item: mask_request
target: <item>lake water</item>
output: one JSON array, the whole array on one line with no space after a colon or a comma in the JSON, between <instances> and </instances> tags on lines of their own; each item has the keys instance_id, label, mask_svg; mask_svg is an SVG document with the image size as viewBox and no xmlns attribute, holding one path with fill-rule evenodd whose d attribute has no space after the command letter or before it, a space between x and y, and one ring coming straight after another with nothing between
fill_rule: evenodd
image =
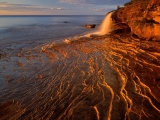
<instances>
[{"instance_id":1,"label":"lake water","mask_svg":"<svg viewBox=\"0 0 160 120\"><path fill-rule=\"evenodd\" d=\"M85 24L96 24L98 28L99 25L102 21L105 16L76 16L70 15L72 16L68 16L62 15L64 16L0 16L0 45L2 46L5 44L16 42L25 42L29 41L36 42L38 41L44 43L48 41L52 41L59 40L63 38L75 36L84 34L84 33L92 31L91 29L88 29L83 26Z\"/></svg>"}]
</instances>

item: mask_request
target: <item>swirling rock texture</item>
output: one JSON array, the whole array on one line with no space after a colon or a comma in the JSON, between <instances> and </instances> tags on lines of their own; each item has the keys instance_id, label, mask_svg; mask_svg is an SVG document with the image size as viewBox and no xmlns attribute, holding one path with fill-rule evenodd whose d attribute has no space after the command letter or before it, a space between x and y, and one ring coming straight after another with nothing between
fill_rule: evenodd
<instances>
[{"instance_id":1,"label":"swirling rock texture","mask_svg":"<svg viewBox=\"0 0 160 120\"><path fill-rule=\"evenodd\" d=\"M125 120L129 119L133 120L137 119L144 120L159 120L160 116L160 93L159 95L160 87L160 49L159 47L160 43L156 42L151 42L139 41L129 36L112 35L104 37L99 37L83 39L65 44L53 45L49 47L43 48L41 52L30 50L21 49L15 54L11 54L6 58L0 59L3 64L1 75L1 84L4 83L1 87L0 98L0 119L14 119L27 120L29 119L68 120Z\"/></svg>"},{"instance_id":2,"label":"swirling rock texture","mask_svg":"<svg viewBox=\"0 0 160 120\"><path fill-rule=\"evenodd\" d=\"M125 4L125 7L119 8L118 9L114 14L112 18L115 20L115 23L124 23L128 25L130 27L132 34L136 35L140 38L145 40L149 40L160 41L160 5L160 1L158 0L133 0L130 2Z\"/></svg>"},{"instance_id":3,"label":"swirling rock texture","mask_svg":"<svg viewBox=\"0 0 160 120\"><path fill-rule=\"evenodd\" d=\"M56 43L44 45L41 49L37 48L32 44L28 44L29 48L21 48L21 46L17 44L12 45L12 48L6 48L0 51L6 55L0 59L1 66L0 71L0 119L5 120L61 120L160 120L160 47L160 43L157 41L146 41L142 39L139 39L139 34L137 34L138 38L131 36L130 32L133 32L134 28L132 25L137 23L130 23L128 24L119 22L119 27L117 23L118 31L114 32L107 36L88 38L81 38L72 41L66 40L62 43ZM127 8L122 8L115 12L116 14L125 9L129 10L128 5ZM119 17L115 17L120 18L115 20L125 20ZM127 30L131 30L128 34Z\"/></svg>"}]
</instances>

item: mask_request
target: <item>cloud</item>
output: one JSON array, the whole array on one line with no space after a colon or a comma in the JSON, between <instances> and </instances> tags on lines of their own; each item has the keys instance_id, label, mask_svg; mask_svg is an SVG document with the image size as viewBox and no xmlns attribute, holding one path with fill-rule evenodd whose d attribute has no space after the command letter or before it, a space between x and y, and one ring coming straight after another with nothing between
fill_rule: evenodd
<instances>
[{"instance_id":1,"label":"cloud","mask_svg":"<svg viewBox=\"0 0 160 120\"><path fill-rule=\"evenodd\" d=\"M24 11L31 10L36 11L39 10L37 11L42 10L46 10L49 8L39 8L38 6L30 4L14 4L6 2L0 2L0 10L13 11L18 11L16 10Z\"/></svg>"},{"instance_id":2,"label":"cloud","mask_svg":"<svg viewBox=\"0 0 160 120\"><path fill-rule=\"evenodd\" d=\"M6 2L0 2L0 6L3 6L1 7L5 6L9 6L22 7L29 7L34 6L36 5L28 4L13 4Z\"/></svg>"},{"instance_id":3,"label":"cloud","mask_svg":"<svg viewBox=\"0 0 160 120\"><path fill-rule=\"evenodd\" d=\"M47 6L44 6L37 3L37 5L29 4L17 4L9 2L0 2L0 14L6 14L4 13L10 14L14 13L15 14L21 13L22 14L42 14L104 14L108 12L109 11L113 10L117 8L117 5L122 5L119 3L123 3L121 2L124 1L126 0L116 0L113 3L113 0L57 0L57 1L61 2L55 5L59 5L55 7L54 4L51 4ZM115 4L116 2L120 4ZM60 4L62 3L66 3L64 4ZM68 5L71 4L73 5Z\"/></svg>"},{"instance_id":4,"label":"cloud","mask_svg":"<svg viewBox=\"0 0 160 120\"><path fill-rule=\"evenodd\" d=\"M57 10L62 10L62 8L57 8Z\"/></svg>"},{"instance_id":5,"label":"cloud","mask_svg":"<svg viewBox=\"0 0 160 120\"><path fill-rule=\"evenodd\" d=\"M40 7L35 5L29 4L14 4L6 2L0 2L0 10L11 11L49 11L64 10L69 10L71 9L56 7L49 8L45 7Z\"/></svg>"},{"instance_id":6,"label":"cloud","mask_svg":"<svg viewBox=\"0 0 160 120\"><path fill-rule=\"evenodd\" d=\"M101 5L110 5L117 4L115 5L119 4L117 5L123 4L129 1L127 0L58 0L63 3L76 4L88 4Z\"/></svg>"}]
</instances>

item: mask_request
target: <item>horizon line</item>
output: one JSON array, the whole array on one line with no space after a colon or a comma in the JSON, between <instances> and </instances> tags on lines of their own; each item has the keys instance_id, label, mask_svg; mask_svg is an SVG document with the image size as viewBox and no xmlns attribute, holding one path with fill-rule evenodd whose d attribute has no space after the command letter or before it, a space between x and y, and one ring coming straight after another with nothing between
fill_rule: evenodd
<instances>
[{"instance_id":1,"label":"horizon line","mask_svg":"<svg viewBox=\"0 0 160 120\"><path fill-rule=\"evenodd\" d=\"M0 16L54 16L54 15L0 15ZM103 14L88 14L88 15L103 15ZM68 16L68 15L63 15L63 16ZM83 14L80 14L80 15L83 15ZM74 16L76 15L73 14ZM84 15L85 15L85 14ZM105 14L104 14L105 15ZM59 15L60 16L60 15ZM71 16L71 15L70 15ZM87 16L87 15L86 16Z\"/></svg>"}]
</instances>

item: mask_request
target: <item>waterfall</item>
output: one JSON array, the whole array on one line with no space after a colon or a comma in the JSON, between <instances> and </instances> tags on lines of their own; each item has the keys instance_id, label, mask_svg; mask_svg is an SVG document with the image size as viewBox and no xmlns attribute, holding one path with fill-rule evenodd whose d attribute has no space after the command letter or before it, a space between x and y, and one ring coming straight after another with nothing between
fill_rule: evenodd
<instances>
[{"instance_id":1,"label":"waterfall","mask_svg":"<svg viewBox=\"0 0 160 120\"><path fill-rule=\"evenodd\" d=\"M109 33L109 31L110 33L112 29L111 28L112 21L111 16L113 12L109 12L111 13L108 13L102 23L97 31L93 33L86 35L87 36L101 36Z\"/></svg>"},{"instance_id":2,"label":"waterfall","mask_svg":"<svg viewBox=\"0 0 160 120\"><path fill-rule=\"evenodd\" d=\"M100 35L104 35L110 32L111 32L111 27L112 19L111 18L112 12L108 14L107 15L100 26L99 30L98 31L98 32Z\"/></svg>"}]
</instances>

